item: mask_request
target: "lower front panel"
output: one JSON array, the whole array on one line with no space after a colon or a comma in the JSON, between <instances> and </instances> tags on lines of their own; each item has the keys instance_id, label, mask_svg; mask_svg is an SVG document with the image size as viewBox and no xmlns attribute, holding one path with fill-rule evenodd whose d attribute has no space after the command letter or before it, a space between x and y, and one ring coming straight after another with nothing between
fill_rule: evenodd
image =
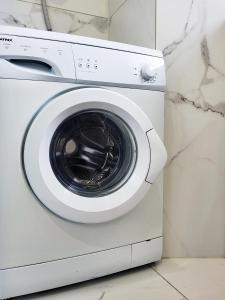
<instances>
[{"instance_id":1,"label":"lower front panel","mask_svg":"<svg viewBox=\"0 0 225 300\"><path fill-rule=\"evenodd\" d=\"M118 272L131 268L146 264L161 259L162 251L162 237L160 237L155 239L121 247L84 255L53 261L8 269L0 270L0 299L8 298L50 289L75 283L99 277Z\"/></svg>"}]
</instances>

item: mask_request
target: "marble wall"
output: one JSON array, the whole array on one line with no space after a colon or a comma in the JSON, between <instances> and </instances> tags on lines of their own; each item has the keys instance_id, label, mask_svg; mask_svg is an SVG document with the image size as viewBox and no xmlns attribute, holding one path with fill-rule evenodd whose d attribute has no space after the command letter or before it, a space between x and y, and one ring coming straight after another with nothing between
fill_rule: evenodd
<instances>
[{"instance_id":1,"label":"marble wall","mask_svg":"<svg viewBox=\"0 0 225 300\"><path fill-rule=\"evenodd\" d=\"M157 17L156 48L163 50L165 58L167 77L167 91L165 115L165 140L168 153L168 162L165 170L164 209L164 231L165 237L164 256L171 257L180 257L184 256L195 257L224 256L225 252L225 2L221 0L157 0Z\"/></svg>"},{"instance_id":2,"label":"marble wall","mask_svg":"<svg viewBox=\"0 0 225 300\"><path fill-rule=\"evenodd\" d=\"M109 0L109 14L110 18L109 33L109 39L114 41L137 45L140 46L152 48L155 48L155 0Z\"/></svg>"},{"instance_id":3,"label":"marble wall","mask_svg":"<svg viewBox=\"0 0 225 300\"><path fill-rule=\"evenodd\" d=\"M76 0L78 1L70 0L48 0L47 2L49 6L49 15L53 31L62 32L104 39L108 39L108 0ZM38 29L46 29L40 4L40 0L0 0L0 24L33 28Z\"/></svg>"}]
</instances>

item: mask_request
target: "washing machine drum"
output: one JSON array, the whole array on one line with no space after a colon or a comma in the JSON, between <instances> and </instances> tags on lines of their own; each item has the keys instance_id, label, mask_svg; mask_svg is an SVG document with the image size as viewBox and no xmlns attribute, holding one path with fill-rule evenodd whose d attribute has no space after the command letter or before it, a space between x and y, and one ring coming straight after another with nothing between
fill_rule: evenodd
<instances>
[{"instance_id":1,"label":"washing machine drum","mask_svg":"<svg viewBox=\"0 0 225 300\"><path fill-rule=\"evenodd\" d=\"M98 88L84 88L70 91L57 95L42 108L36 116L28 129L24 145L24 164L26 177L33 191L39 200L54 213L68 220L85 223L96 223L108 221L123 215L133 208L145 195L154 179L165 163L166 157L165 149L146 114L131 100L115 92Z\"/></svg>"},{"instance_id":2,"label":"washing machine drum","mask_svg":"<svg viewBox=\"0 0 225 300\"><path fill-rule=\"evenodd\" d=\"M54 174L63 185L74 193L88 197L99 197L111 193L122 186L126 182L133 171L136 161L136 156L137 152L135 139L131 131L128 127L125 122L115 115L109 112L101 110L85 110L74 114L66 119L59 125L54 134L50 146L50 161Z\"/></svg>"}]
</instances>

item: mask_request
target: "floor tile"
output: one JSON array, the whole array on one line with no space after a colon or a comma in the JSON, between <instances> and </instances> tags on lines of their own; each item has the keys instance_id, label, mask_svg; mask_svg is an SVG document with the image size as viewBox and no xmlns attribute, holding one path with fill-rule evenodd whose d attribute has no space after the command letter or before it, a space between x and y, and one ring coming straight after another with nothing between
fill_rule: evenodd
<instances>
[{"instance_id":1,"label":"floor tile","mask_svg":"<svg viewBox=\"0 0 225 300\"><path fill-rule=\"evenodd\" d=\"M178 292L159 276L156 272L151 269L151 266L146 266L132 270L131 270L84 283L77 284L70 286L31 295L13 298L19 300L63 300L70 300L74 299L85 300L114 300L118 299L123 300L148 300L152 299L157 300L184 300L183 296Z\"/></svg>"},{"instance_id":2,"label":"floor tile","mask_svg":"<svg viewBox=\"0 0 225 300\"><path fill-rule=\"evenodd\" d=\"M154 269L173 286L177 289L183 294L190 300L225 300L225 259L221 258L222 259L211 258L213 259L165 259L160 263L155 266Z\"/></svg>"}]
</instances>

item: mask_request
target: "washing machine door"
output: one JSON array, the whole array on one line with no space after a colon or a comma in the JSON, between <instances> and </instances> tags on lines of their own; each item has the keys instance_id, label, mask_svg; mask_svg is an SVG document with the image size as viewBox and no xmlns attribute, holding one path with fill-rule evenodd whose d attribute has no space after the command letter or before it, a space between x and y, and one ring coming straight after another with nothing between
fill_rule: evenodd
<instances>
[{"instance_id":1,"label":"washing machine door","mask_svg":"<svg viewBox=\"0 0 225 300\"><path fill-rule=\"evenodd\" d=\"M127 213L143 198L157 174L162 168L165 162L166 156L165 148L153 128L150 120L142 110L131 100L115 92L106 89L96 88L81 88L68 91L53 98L39 111L28 128L24 144L24 169L29 184L39 200L54 213L68 220L84 223L96 223L109 221ZM154 158L154 163L150 157Z\"/></svg>"}]
</instances>

